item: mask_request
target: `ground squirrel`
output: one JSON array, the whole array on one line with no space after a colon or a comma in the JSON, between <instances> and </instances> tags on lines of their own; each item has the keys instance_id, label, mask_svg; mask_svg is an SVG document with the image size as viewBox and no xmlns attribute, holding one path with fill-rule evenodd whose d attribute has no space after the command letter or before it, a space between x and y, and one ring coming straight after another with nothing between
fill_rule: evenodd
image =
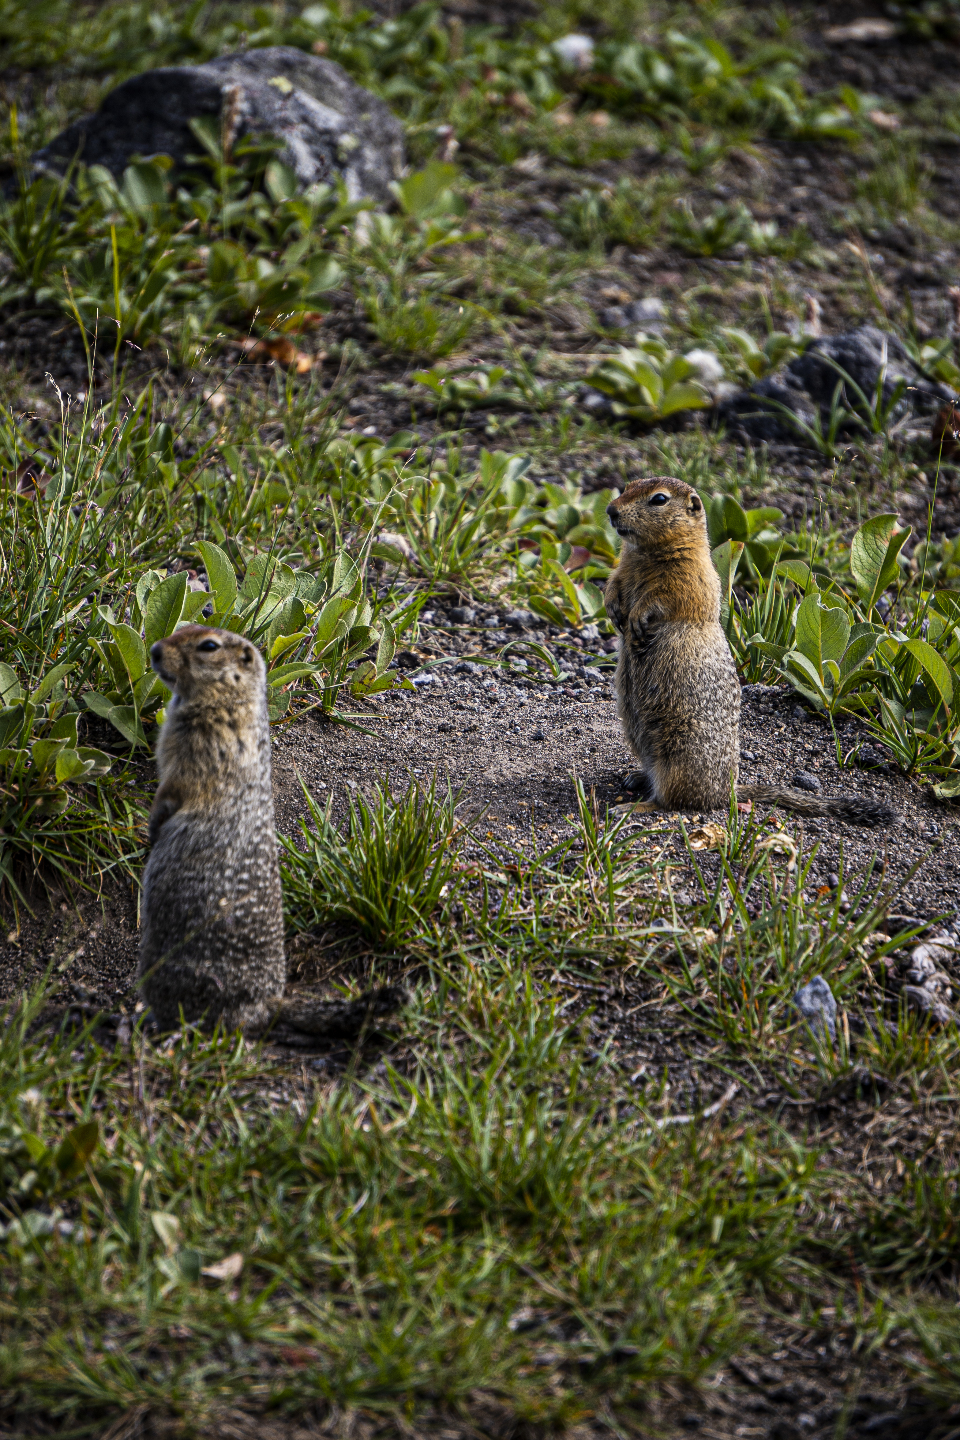
<instances>
[{"instance_id":1,"label":"ground squirrel","mask_svg":"<svg viewBox=\"0 0 960 1440\"><path fill-rule=\"evenodd\" d=\"M632 482L608 507L609 518L624 542L620 561L606 586L606 611L622 637L616 680L619 711L627 739L642 768L650 801L664 809L701 810L725 807L738 777L741 694L733 658L720 622L721 583L711 557L703 505L693 488L676 478L657 476ZM800 791L772 786L737 787L738 798L784 807L810 817L833 816L864 825L889 824L897 818L894 811L869 799L857 797L816 797Z\"/></svg>"},{"instance_id":2,"label":"ground squirrel","mask_svg":"<svg viewBox=\"0 0 960 1440\"><path fill-rule=\"evenodd\" d=\"M274 815L265 665L251 641L225 630L189 625L151 646L150 659L156 674L174 691L157 747L159 783L149 821L150 854L144 875L139 973L144 998L161 1027L201 1020L261 1032L278 1021L310 1034L356 1034L369 1016L395 1009L403 994L393 986L351 1002L282 996L286 978L281 889Z\"/></svg>"}]
</instances>

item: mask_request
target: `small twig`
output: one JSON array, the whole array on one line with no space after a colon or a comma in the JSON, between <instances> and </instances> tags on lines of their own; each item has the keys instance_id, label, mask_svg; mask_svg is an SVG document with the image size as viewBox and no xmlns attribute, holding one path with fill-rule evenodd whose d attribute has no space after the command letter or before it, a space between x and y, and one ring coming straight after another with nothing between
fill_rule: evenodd
<instances>
[{"instance_id":1,"label":"small twig","mask_svg":"<svg viewBox=\"0 0 960 1440\"><path fill-rule=\"evenodd\" d=\"M663 1128L672 1124L683 1124L712 1118L725 1108L739 1090L739 1083L732 1082L719 1100L714 1103L698 1114L673 1115L651 1122L655 1128Z\"/></svg>"}]
</instances>

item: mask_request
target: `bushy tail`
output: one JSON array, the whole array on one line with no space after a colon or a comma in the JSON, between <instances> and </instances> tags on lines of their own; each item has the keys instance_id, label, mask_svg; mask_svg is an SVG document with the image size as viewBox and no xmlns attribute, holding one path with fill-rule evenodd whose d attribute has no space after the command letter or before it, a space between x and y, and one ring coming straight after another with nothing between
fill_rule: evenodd
<instances>
[{"instance_id":1,"label":"bushy tail","mask_svg":"<svg viewBox=\"0 0 960 1440\"><path fill-rule=\"evenodd\" d=\"M396 985L381 987L352 1000L323 1000L303 995L285 996L275 1002L274 1019L277 1024L312 1036L335 1039L354 1039L366 1028L375 1029L377 1021L397 1011L409 1002L409 997L403 986Z\"/></svg>"},{"instance_id":2,"label":"bushy tail","mask_svg":"<svg viewBox=\"0 0 960 1440\"><path fill-rule=\"evenodd\" d=\"M898 812L888 806L867 798L858 796L821 797L799 790L768 785L737 786L738 800L753 800L761 804L782 807L807 817L830 817L842 819L856 825L871 827L892 825L900 820Z\"/></svg>"}]
</instances>

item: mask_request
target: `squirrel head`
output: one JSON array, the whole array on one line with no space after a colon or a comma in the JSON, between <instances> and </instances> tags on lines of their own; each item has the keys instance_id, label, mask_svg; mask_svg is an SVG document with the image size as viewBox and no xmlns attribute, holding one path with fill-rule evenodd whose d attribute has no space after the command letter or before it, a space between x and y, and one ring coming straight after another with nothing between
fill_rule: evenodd
<instances>
[{"instance_id":1,"label":"squirrel head","mask_svg":"<svg viewBox=\"0 0 960 1440\"><path fill-rule=\"evenodd\" d=\"M174 691L177 705L199 700L206 704L222 704L234 709L261 697L265 687L266 669L260 653L248 639L230 631L197 625L186 625L150 647L151 666L166 685Z\"/></svg>"},{"instance_id":2,"label":"squirrel head","mask_svg":"<svg viewBox=\"0 0 960 1440\"><path fill-rule=\"evenodd\" d=\"M656 551L659 547L672 548L678 541L687 540L699 545L707 541L706 518L703 503L693 488L675 477L655 476L630 482L621 494L606 507L611 524L624 541L641 551Z\"/></svg>"}]
</instances>

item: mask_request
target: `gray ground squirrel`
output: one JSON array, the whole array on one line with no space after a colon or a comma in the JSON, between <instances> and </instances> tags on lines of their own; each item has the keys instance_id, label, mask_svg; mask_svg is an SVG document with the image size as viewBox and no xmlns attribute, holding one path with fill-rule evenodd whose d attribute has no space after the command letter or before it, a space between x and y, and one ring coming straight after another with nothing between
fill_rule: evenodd
<instances>
[{"instance_id":1,"label":"gray ground squirrel","mask_svg":"<svg viewBox=\"0 0 960 1440\"><path fill-rule=\"evenodd\" d=\"M695 491L677 478L656 476L631 482L607 508L611 523L624 541L620 560L606 586L606 610L622 637L616 680L619 711L627 740L643 769L650 801L664 809L703 810L726 806L739 769L740 687L728 642L719 622L721 587L709 548L704 507ZM885 825L899 819L894 810L863 797L818 797L796 790L764 785L737 787L738 798L783 807L810 817L831 816L862 825Z\"/></svg>"},{"instance_id":2,"label":"gray ground squirrel","mask_svg":"<svg viewBox=\"0 0 960 1440\"><path fill-rule=\"evenodd\" d=\"M265 663L250 640L228 631L189 624L150 648L152 668L174 692L157 747L159 783L149 821L151 849L144 876L139 971L142 993L156 1021L165 1029L185 1019L261 1032L277 1022L315 1035L358 1034L368 1019L396 1008L405 998L397 987L387 987L355 1001L325 1001L304 997L281 998L286 978L281 891L272 789Z\"/></svg>"}]
</instances>

